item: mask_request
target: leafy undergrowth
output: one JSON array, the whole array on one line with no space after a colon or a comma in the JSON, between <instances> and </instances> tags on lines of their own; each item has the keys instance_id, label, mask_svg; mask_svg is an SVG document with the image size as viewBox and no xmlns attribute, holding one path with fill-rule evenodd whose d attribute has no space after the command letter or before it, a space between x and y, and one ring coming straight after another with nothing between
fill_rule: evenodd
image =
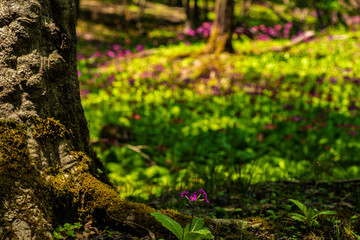
<instances>
[{"instance_id":1,"label":"leafy undergrowth","mask_svg":"<svg viewBox=\"0 0 360 240\"><path fill-rule=\"evenodd\" d=\"M92 142L108 171L110 177L122 198L146 203L156 208L173 208L189 215L188 209L178 197L182 190L190 188L204 188L209 194L210 203L201 208L197 214L202 217L206 216L227 223L228 229L212 229L216 239L304 239L357 239L355 233L359 234L360 189L357 181L347 181L359 177L360 135L360 96L359 31L348 31L336 29L328 29L312 38L280 51L274 50L291 45L293 37L303 34L295 31L291 23L278 23L272 26L261 24L251 29L256 32L255 39L250 39L237 31L234 35L235 54L222 53L215 55L201 54L211 27L211 23L205 22L198 28L183 32L179 25L156 25L145 32L81 20L78 25L79 40L78 66L82 100L91 133ZM295 199L312 209L317 223L306 224L292 218L290 213L301 213L300 209L287 199ZM131 239L135 237L108 230L91 229L81 226L78 232L83 234L85 229L88 237ZM315 208L321 211L336 211L336 215L316 214ZM344 182L336 183L340 178Z\"/></svg>"},{"instance_id":2,"label":"leafy undergrowth","mask_svg":"<svg viewBox=\"0 0 360 240\"><path fill-rule=\"evenodd\" d=\"M211 228L212 232L216 239L344 239L357 239L360 232L360 218L359 207L360 188L359 181L338 182L330 184L326 182L314 182L302 183L286 181L280 182L271 182L253 185L246 194L225 190L209 197L210 203L199 204L196 216L214 219L222 228ZM150 235L142 236L121 233L121 229L102 229L75 224L66 224L58 228L56 232L61 240L60 235L68 239L114 239L151 239ZM158 208L171 207L190 215L189 208L187 201L180 197L178 192L170 192L161 198L148 199L147 204ZM292 214L296 214L306 216L297 205L288 200L292 198L296 199L302 204L316 212L331 211L335 214L321 215L311 218L308 226L305 221L298 221L292 218ZM314 219L317 224L313 223Z\"/></svg>"}]
</instances>

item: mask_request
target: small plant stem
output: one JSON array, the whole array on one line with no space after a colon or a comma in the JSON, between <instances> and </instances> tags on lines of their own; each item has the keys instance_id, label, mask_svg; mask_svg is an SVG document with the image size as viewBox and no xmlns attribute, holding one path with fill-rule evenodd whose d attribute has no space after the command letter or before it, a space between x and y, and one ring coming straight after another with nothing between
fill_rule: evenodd
<instances>
[{"instance_id":1,"label":"small plant stem","mask_svg":"<svg viewBox=\"0 0 360 240\"><path fill-rule=\"evenodd\" d=\"M192 205L192 212L190 225L189 229L189 233L191 231L192 223L194 215L195 202L193 202Z\"/></svg>"}]
</instances>

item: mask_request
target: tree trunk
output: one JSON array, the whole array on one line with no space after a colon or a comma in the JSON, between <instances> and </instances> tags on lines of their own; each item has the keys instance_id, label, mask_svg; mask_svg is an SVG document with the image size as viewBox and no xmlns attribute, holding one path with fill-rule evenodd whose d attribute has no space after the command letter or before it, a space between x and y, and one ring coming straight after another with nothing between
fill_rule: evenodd
<instances>
[{"instance_id":1,"label":"tree trunk","mask_svg":"<svg viewBox=\"0 0 360 240\"><path fill-rule=\"evenodd\" d=\"M193 24L196 28L199 24L200 20L200 10L198 4L198 0L194 0L194 9L192 18Z\"/></svg>"},{"instance_id":2,"label":"tree trunk","mask_svg":"<svg viewBox=\"0 0 360 240\"><path fill-rule=\"evenodd\" d=\"M185 12L186 18L184 28L185 32L191 29L192 29L193 25L192 27L191 15L190 0L186 0L185 5Z\"/></svg>"},{"instance_id":3,"label":"tree trunk","mask_svg":"<svg viewBox=\"0 0 360 240\"><path fill-rule=\"evenodd\" d=\"M234 14L234 0L216 0L215 11L216 17L213 23L212 32L207 44L205 52L211 52L215 53L224 51L233 52L232 39L232 33Z\"/></svg>"},{"instance_id":4,"label":"tree trunk","mask_svg":"<svg viewBox=\"0 0 360 240\"><path fill-rule=\"evenodd\" d=\"M193 7L191 7L190 0L186 0L185 9L186 16L186 20L184 28L185 32L191 29L195 29L199 25L200 21L200 10L198 4L198 0L194 0L193 3L194 3Z\"/></svg>"},{"instance_id":5,"label":"tree trunk","mask_svg":"<svg viewBox=\"0 0 360 240\"><path fill-rule=\"evenodd\" d=\"M124 17L126 22L129 22L131 17L130 14L129 8L129 4L128 0L123 0L123 7Z\"/></svg>"},{"instance_id":6,"label":"tree trunk","mask_svg":"<svg viewBox=\"0 0 360 240\"><path fill-rule=\"evenodd\" d=\"M149 213L155 210L147 206L120 200L115 190L109 183L102 165L89 144L89 133L80 100L76 66L76 36L75 32L76 10L76 2L68 0L1 0L0 5L0 212L0 239L53 239L52 232L58 224L78 221L115 226L121 230L146 235L144 229L151 231L158 237L170 239L170 235L154 219ZM174 211L162 211L183 224L190 219Z\"/></svg>"}]
</instances>

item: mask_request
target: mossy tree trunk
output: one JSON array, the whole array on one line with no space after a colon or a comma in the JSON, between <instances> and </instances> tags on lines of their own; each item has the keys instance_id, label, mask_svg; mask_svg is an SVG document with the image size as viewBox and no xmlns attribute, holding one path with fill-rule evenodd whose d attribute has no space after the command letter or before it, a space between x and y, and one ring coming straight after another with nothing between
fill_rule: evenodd
<instances>
[{"instance_id":1,"label":"mossy tree trunk","mask_svg":"<svg viewBox=\"0 0 360 240\"><path fill-rule=\"evenodd\" d=\"M215 11L216 17L213 23L212 32L204 52L215 53L224 51L233 52L232 39L232 35L234 16L234 0L216 0L215 7Z\"/></svg>"},{"instance_id":2,"label":"mossy tree trunk","mask_svg":"<svg viewBox=\"0 0 360 240\"><path fill-rule=\"evenodd\" d=\"M89 132L80 99L76 65L76 35L75 31L76 11L76 1L70 0L0 0L0 239L53 239L52 232L58 224L79 221L114 226L119 230L140 232L146 229L168 239L170 235L159 225L149 213L155 210L145 205L120 200L115 190L109 183L102 165L89 144ZM183 223L189 219L174 211L162 211ZM135 228L140 226L141 230Z\"/></svg>"}]
</instances>

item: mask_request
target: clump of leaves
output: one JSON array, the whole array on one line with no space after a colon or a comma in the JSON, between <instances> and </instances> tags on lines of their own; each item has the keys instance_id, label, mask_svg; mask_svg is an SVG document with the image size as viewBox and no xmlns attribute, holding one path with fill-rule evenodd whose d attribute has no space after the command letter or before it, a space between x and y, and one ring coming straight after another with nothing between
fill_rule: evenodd
<instances>
[{"instance_id":1,"label":"clump of leaves","mask_svg":"<svg viewBox=\"0 0 360 240\"><path fill-rule=\"evenodd\" d=\"M66 223L62 226L58 226L54 232L54 237L57 239L63 239L76 238L77 236L75 233L75 231L80 229L82 226L83 225L79 223L69 224L71 223Z\"/></svg>"},{"instance_id":2,"label":"clump of leaves","mask_svg":"<svg viewBox=\"0 0 360 240\"><path fill-rule=\"evenodd\" d=\"M316 209L310 208L312 207L307 208L305 205L298 201L293 199L289 199L289 201L293 203L301 210L301 214L295 213L290 213L291 218L297 221L304 223L307 229L311 228L312 227L319 227L320 225L317 220L317 218L321 215L334 215L338 213L334 211L322 211L320 212Z\"/></svg>"},{"instance_id":3,"label":"clump of leaves","mask_svg":"<svg viewBox=\"0 0 360 240\"><path fill-rule=\"evenodd\" d=\"M204 227L205 221L201 218L194 218L191 224L187 224L183 229L180 224L163 214L158 212L152 212L151 215L155 217L157 221L158 221L166 228L170 231L180 240L194 240L209 239L213 239L214 237L208 229Z\"/></svg>"},{"instance_id":4,"label":"clump of leaves","mask_svg":"<svg viewBox=\"0 0 360 240\"><path fill-rule=\"evenodd\" d=\"M184 227L186 228L182 228L180 224L165 215L158 212L152 212L151 215L155 217L157 221L158 221L166 228L170 231L180 240L194 240L213 239L214 237L208 229L204 227L205 221L201 218L197 218L199 217L194 218L194 213L195 203L201 201L205 201L206 203L210 203L207 197L207 193L203 189L199 189L198 193L196 191L189 195L188 196L189 192L185 190L179 195L185 198L191 202L192 206L192 211L191 222Z\"/></svg>"}]
</instances>

